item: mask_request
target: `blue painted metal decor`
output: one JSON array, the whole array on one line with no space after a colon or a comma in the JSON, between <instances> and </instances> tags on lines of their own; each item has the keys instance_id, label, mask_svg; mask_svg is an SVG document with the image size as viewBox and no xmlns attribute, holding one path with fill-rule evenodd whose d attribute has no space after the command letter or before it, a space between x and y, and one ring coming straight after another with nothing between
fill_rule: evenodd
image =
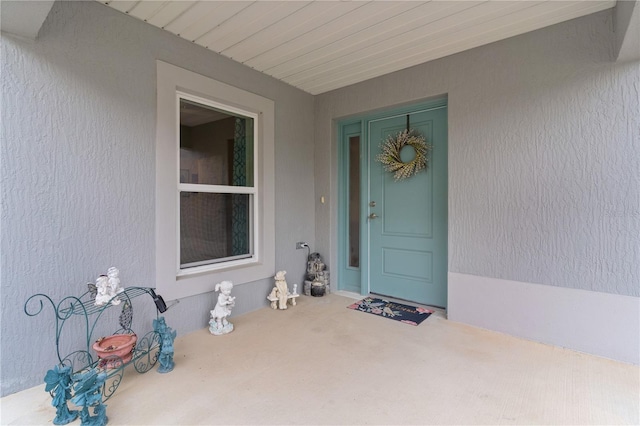
<instances>
[{"instance_id":1,"label":"blue painted metal decor","mask_svg":"<svg viewBox=\"0 0 640 426\"><path fill-rule=\"evenodd\" d=\"M45 378L45 391L49 392L52 396L52 404L56 409L56 416L52 422L57 425L65 425L75 420L78 416L78 412L74 410L69 410L67 402L71 397L72 378L71 375L71 367L57 365L47 372Z\"/></svg>"},{"instance_id":2,"label":"blue painted metal decor","mask_svg":"<svg viewBox=\"0 0 640 426\"><path fill-rule=\"evenodd\" d=\"M102 401L102 390L107 378L107 373L96 368L93 368L86 372L74 375L74 391L75 395L70 401L81 408L80 417L82 426L103 426L107 424L106 407ZM93 417L90 413L90 408L93 408Z\"/></svg>"},{"instance_id":3,"label":"blue painted metal decor","mask_svg":"<svg viewBox=\"0 0 640 426\"><path fill-rule=\"evenodd\" d=\"M160 365L157 371L160 373L166 373L172 371L175 364L173 360L174 350L173 342L177 333L166 325L165 318L161 316L157 319L154 319L153 324L154 330L160 337L161 341L159 359Z\"/></svg>"},{"instance_id":4,"label":"blue painted metal decor","mask_svg":"<svg viewBox=\"0 0 640 426\"><path fill-rule=\"evenodd\" d=\"M78 416L77 412L68 410L67 405L68 400L86 408L80 414L83 425L106 425L105 407L102 403L110 398L117 389L122 379L125 367L131 363L139 373L144 373L154 367L160 355L163 360L158 372L169 372L173 367L173 340L176 334L160 316L164 328L155 330L159 311L167 311L166 305L160 296L156 294L152 288L140 287L128 287L116 295L122 302L122 311L117 319L120 327L113 332L114 335L135 334L131 328L133 317L133 298L148 294L156 304L156 317L153 330L138 338L134 348L126 360L116 355L105 355L101 358L94 356L92 344L96 337L94 333L97 324L107 309L115 309L111 302L100 306L95 305L96 294L89 285L89 290L79 297L71 296L66 297L56 304L50 297L44 294L36 294L28 298L23 309L28 316L38 316L44 309L45 304L50 304L54 312L55 347L58 363L45 376L45 390L51 393L53 400L52 405L57 408L53 424L66 424L72 421ZM67 354L62 353L61 337L65 324L73 318L79 318L86 332L79 349ZM94 415L90 416L88 407L93 407Z\"/></svg>"}]
</instances>

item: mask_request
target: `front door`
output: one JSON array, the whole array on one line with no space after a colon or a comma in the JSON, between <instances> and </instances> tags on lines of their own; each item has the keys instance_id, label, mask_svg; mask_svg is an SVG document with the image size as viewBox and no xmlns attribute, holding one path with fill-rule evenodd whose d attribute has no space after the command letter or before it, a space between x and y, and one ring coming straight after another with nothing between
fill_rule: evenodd
<instances>
[{"instance_id":1,"label":"front door","mask_svg":"<svg viewBox=\"0 0 640 426\"><path fill-rule=\"evenodd\" d=\"M369 292L445 308L447 300L447 106L409 113L410 128L418 131L433 146L427 168L408 178L396 181L393 173L384 171L382 165L375 158L381 152L380 145L390 135L396 135L407 127L407 115L367 121L368 164L369 168L368 212ZM401 158L406 162L412 159L414 152L411 147L404 147Z\"/></svg>"}]
</instances>

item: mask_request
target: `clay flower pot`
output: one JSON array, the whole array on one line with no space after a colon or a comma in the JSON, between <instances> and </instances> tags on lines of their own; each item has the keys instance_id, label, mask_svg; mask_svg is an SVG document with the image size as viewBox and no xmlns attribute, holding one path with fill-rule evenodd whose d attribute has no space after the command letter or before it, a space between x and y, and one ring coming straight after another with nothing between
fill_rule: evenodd
<instances>
[{"instance_id":1,"label":"clay flower pot","mask_svg":"<svg viewBox=\"0 0 640 426\"><path fill-rule=\"evenodd\" d=\"M92 345L101 360L116 355L122 359L122 363L126 363L130 361L132 357L132 352L138 337L134 334L119 334L101 338ZM106 368L116 368L120 366L119 360L115 359L111 360L107 359ZM100 365L104 367L103 363Z\"/></svg>"}]
</instances>

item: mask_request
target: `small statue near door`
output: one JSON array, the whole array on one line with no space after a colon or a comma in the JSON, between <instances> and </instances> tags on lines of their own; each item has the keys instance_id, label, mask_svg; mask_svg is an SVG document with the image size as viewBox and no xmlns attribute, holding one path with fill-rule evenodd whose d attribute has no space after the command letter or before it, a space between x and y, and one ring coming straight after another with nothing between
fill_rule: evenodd
<instances>
[{"instance_id":1,"label":"small statue near door","mask_svg":"<svg viewBox=\"0 0 640 426\"><path fill-rule=\"evenodd\" d=\"M233 283L230 281L223 281L216 284L214 290L219 292L218 299L214 309L210 311L209 331L214 335L221 335L230 333L234 328L233 324L226 319L231 315L231 311L235 304L235 297L230 295L233 288Z\"/></svg>"},{"instance_id":2,"label":"small statue near door","mask_svg":"<svg viewBox=\"0 0 640 426\"><path fill-rule=\"evenodd\" d=\"M297 284L293 284L293 293L289 292L288 285L285 278L286 271L282 270L277 272L274 277L275 281L275 285L267 298L271 303L271 308L283 310L287 309L287 302L291 301L291 305L296 306L296 299L299 295L297 293Z\"/></svg>"},{"instance_id":3,"label":"small statue near door","mask_svg":"<svg viewBox=\"0 0 640 426\"><path fill-rule=\"evenodd\" d=\"M285 279L286 271L278 271L274 277L275 281L276 296L278 300L278 309L287 309L287 297L289 293L287 283Z\"/></svg>"},{"instance_id":4,"label":"small statue near door","mask_svg":"<svg viewBox=\"0 0 640 426\"><path fill-rule=\"evenodd\" d=\"M329 273L319 253L315 252L308 255L307 268L303 290L305 295L321 296L329 292Z\"/></svg>"}]
</instances>

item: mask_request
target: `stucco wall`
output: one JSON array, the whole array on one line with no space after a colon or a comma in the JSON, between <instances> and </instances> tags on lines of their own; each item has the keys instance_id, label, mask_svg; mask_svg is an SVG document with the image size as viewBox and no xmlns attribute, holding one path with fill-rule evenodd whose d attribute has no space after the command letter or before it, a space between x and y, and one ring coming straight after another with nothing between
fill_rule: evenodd
<instances>
[{"instance_id":1,"label":"stucco wall","mask_svg":"<svg viewBox=\"0 0 640 426\"><path fill-rule=\"evenodd\" d=\"M320 251L332 251L331 264L336 265L336 226L337 162L335 119L444 95L449 96L449 271L494 278L640 297L640 66L638 62L623 64L613 62L615 43L611 9L340 89L316 97L315 146L316 178L316 240ZM329 196L327 205L318 202L319 195Z\"/></svg>"},{"instance_id":2,"label":"stucco wall","mask_svg":"<svg viewBox=\"0 0 640 426\"><path fill-rule=\"evenodd\" d=\"M53 314L50 305L37 317L26 317L22 308L28 296L40 292L48 294L56 301L69 294L80 295L86 288L86 283L111 266L119 267L123 285L155 286L155 207L156 59L162 60L274 100L276 125L276 267L287 270L291 282L299 282L304 273L306 250L295 250L295 241L308 241L314 248L313 161L313 96L300 91L165 32L131 18L95 2L56 2L35 43L2 35L1 59L2 87L2 162L0 170L2 198L1 315L2 395L42 383L45 372L55 364ZM184 299L165 314L168 324L181 334L207 326L209 312L216 302L212 293ZM235 287L236 315L264 306L272 280L268 279ZM150 330L153 311L148 299L133 307L141 328ZM85 334L82 326L74 323L65 331L68 347L75 347Z\"/></svg>"}]
</instances>

